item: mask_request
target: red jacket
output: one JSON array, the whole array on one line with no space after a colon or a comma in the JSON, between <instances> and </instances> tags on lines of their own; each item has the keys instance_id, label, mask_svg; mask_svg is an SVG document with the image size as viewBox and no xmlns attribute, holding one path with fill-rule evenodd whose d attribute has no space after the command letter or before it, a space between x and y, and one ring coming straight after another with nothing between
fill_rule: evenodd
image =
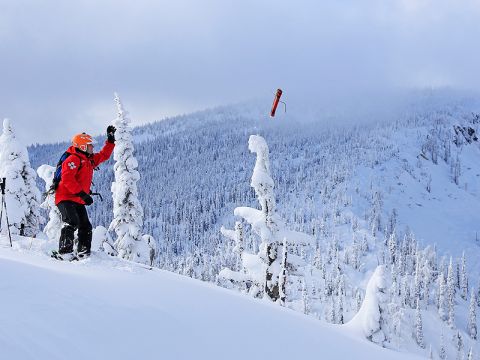
<instances>
[{"instance_id":1,"label":"red jacket","mask_svg":"<svg viewBox=\"0 0 480 360\"><path fill-rule=\"evenodd\" d=\"M76 202L80 204L86 204L77 194L82 191L89 194L92 181L94 168L104 161L108 160L112 153L115 145L107 141L101 151L88 157L84 153L76 151L75 147L72 146L66 151L74 155L68 156L62 164L61 179L58 187L55 192L55 204L67 200Z\"/></svg>"}]
</instances>

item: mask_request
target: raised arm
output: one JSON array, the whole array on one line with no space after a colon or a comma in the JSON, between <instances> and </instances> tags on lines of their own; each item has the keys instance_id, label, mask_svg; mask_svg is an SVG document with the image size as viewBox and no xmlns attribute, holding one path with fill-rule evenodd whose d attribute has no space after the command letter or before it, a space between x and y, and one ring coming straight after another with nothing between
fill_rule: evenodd
<instances>
[{"instance_id":1,"label":"raised arm","mask_svg":"<svg viewBox=\"0 0 480 360\"><path fill-rule=\"evenodd\" d=\"M93 154L93 161L95 166L97 166L103 162L109 159L114 149L115 145L115 144L110 142L107 140L104 145L100 152Z\"/></svg>"},{"instance_id":2,"label":"raised arm","mask_svg":"<svg viewBox=\"0 0 480 360\"><path fill-rule=\"evenodd\" d=\"M101 163L107 160L108 160L112 153L115 145L115 136L116 128L111 125L107 127L107 140L105 144L99 153L94 153L93 158L94 166L98 166Z\"/></svg>"}]
</instances>

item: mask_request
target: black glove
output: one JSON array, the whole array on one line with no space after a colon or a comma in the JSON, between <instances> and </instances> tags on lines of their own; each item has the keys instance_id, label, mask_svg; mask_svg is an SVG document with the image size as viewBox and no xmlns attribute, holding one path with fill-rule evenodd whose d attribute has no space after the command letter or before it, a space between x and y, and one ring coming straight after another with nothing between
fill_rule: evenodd
<instances>
[{"instance_id":1,"label":"black glove","mask_svg":"<svg viewBox=\"0 0 480 360\"><path fill-rule=\"evenodd\" d=\"M107 136L108 142L113 143L115 142L115 135L116 129L113 125L109 125L107 128Z\"/></svg>"},{"instance_id":2,"label":"black glove","mask_svg":"<svg viewBox=\"0 0 480 360\"><path fill-rule=\"evenodd\" d=\"M90 195L83 191L82 191L77 194L85 203L85 205L89 206L90 205L93 203L93 199Z\"/></svg>"}]
</instances>

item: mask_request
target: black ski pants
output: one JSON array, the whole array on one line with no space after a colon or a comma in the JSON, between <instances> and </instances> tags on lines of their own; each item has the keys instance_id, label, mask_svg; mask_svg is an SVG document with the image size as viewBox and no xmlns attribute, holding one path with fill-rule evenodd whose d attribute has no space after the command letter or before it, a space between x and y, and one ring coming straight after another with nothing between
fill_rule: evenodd
<instances>
[{"instance_id":1,"label":"black ski pants","mask_svg":"<svg viewBox=\"0 0 480 360\"><path fill-rule=\"evenodd\" d=\"M72 201L63 201L57 204L57 206L61 214L63 225L59 242L59 253L69 253L73 251L74 241L74 234L75 230L78 230L78 239L77 252L86 251L90 252L92 237L92 226L89 220L85 206Z\"/></svg>"}]
</instances>

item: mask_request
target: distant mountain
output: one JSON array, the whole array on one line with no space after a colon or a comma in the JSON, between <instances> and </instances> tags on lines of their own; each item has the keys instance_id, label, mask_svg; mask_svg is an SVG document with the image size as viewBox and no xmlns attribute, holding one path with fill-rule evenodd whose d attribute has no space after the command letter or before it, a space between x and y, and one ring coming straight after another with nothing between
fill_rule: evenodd
<instances>
[{"instance_id":1,"label":"distant mountain","mask_svg":"<svg viewBox=\"0 0 480 360\"><path fill-rule=\"evenodd\" d=\"M382 213L386 219L395 208L398 218L398 227L409 226L423 244L437 243L439 248L459 256L463 249L470 249L480 237L480 228L475 220L479 209L479 191L478 140L466 141L463 131L470 128L478 135L477 102L453 99L421 93L415 101L384 120L375 115L374 111L348 115L294 110L271 119L258 103L227 106L182 116L135 128L136 151L141 177L139 184L140 197L145 211L145 230L155 236L160 243L161 253L173 256L191 253L214 254L223 240L219 233L219 226L232 221L230 215L236 206L255 204L254 193L248 185L255 158L248 152L247 143L249 134L262 134L269 145L279 210L292 226L311 233L317 221L341 202L348 202L356 216L362 218L370 205L368 198L377 189L384 197ZM113 178L111 159L94 176L95 189L103 194L104 202L97 201L89 210L94 225L108 225L111 219L110 185ZM54 165L68 143L29 147L30 158L33 168L45 163ZM452 179L452 169L458 156L458 185ZM105 139L99 138L97 149ZM462 142L455 145L456 137Z\"/></svg>"}]
</instances>

